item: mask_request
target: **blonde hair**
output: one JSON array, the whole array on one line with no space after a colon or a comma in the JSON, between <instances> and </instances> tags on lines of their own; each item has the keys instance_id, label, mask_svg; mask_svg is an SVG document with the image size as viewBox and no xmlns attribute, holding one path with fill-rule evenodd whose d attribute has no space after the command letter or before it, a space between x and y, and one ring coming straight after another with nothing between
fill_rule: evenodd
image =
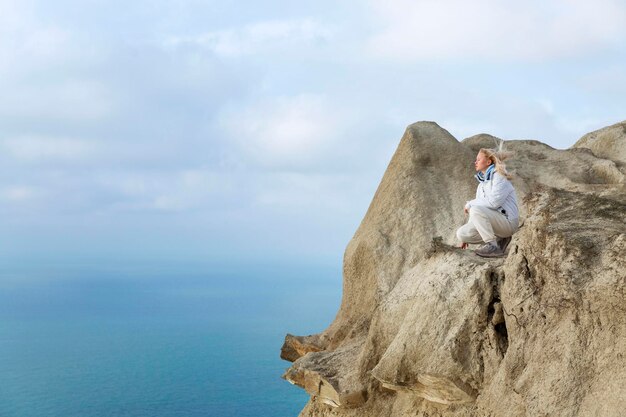
<instances>
[{"instance_id":1,"label":"blonde hair","mask_svg":"<svg viewBox=\"0 0 626 417\"><path fill-rule=\"evenodd\" d=\"M513 153L512 152L504 151L503 146L503 141L501 141L496 149L481 148L478 153L481 153L491 161L495 166L495 171L508 179L512 179L512 174L508 173L504 161L512 157Z\"/></svg>"}]
</instances>

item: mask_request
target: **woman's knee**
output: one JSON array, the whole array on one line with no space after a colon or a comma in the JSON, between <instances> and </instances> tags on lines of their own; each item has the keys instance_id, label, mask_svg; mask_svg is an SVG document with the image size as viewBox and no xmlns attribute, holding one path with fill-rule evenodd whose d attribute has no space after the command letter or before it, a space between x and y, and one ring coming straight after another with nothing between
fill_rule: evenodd
<instances>
[{"instance_id":1,"label":"woman's knee","mask_svg":"<svg viewBox=\"0 0 626 417\"><path fill-rule=\"evenodd\" d=\"M462 242L469 243L472 239L473 231L471 227L470 226L469 228L467 224L457 229L456 234L457 238Z\"/></svg>"},{"instance_id":2,"label":"woman's knee","mask_svg":"<svg viewBox=\"0 0 626 417\"><path fill-rule=\"evenodd\" d=\"M474 215L487 213L488 208L483 206L472 206L469 211L469 215L472 216Z\"/></svg>"}]
</instances>

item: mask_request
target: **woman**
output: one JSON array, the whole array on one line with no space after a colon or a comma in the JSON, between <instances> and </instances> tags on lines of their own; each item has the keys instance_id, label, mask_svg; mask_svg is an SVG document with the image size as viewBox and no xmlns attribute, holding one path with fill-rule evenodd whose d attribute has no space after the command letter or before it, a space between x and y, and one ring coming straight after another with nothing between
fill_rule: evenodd
<instances>
[{"instance_id":1,"label":"woman","mask_svg":"<svg viewBox=\"0 0 626 417\"><path fill-rule=\"evenodd\" d=\"M461 241L461 248L466 249L469 243L485 243L474 252L481 257L499 257L503 256L513 234L517 231L519 223L519 213L515 191L510 181L510 176L503 162L509 155L501 151L482 148L478 153L474 165L477 172L475 176L479 182L475 199L467 202L463 211L470 216L467 223L457 230L457 236Z\"/></svg>"}]
</instances>

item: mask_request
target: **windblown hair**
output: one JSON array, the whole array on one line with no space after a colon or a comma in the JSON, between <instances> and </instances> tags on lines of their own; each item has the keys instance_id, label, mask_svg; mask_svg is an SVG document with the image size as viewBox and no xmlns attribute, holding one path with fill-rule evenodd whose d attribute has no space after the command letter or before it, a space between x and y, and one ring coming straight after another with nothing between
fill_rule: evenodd
<instances>
[{"instance_id":1,"label":"windblown hair","mask_svg":"<svg viewBox=\"0 0 626 417\"><path fill-rule=\"evenodd\" d=\"M512 174L506 171L506 166L504 161L511 158L513 156L513 152L505 151L503 146L505 141L500 141L495 149L482 148L478 151L486 156L495 166L496 172L508 179L512 179Z\"/></svg>"}]
</instances>

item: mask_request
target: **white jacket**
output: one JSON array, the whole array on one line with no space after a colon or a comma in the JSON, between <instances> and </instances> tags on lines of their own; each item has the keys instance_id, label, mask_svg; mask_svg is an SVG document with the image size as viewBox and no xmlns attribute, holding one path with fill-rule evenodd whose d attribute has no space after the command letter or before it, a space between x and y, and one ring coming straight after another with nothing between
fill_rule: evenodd
<instances>
[{"instance_id":1,"label":"white jacket","mask_svg":"<svg viewBox=\"0 0 626 417\"><path fill-rule=\"evenodd\" d=\"M496 172L494 172L490 179L479 183L476 193L476 198L466 203L465 208L469 209L473 206L483 206L500 211L505 210L506 217L510 220L519 219L519 213L515 191L510 181L505 177Z\"/></svg>"}]
</instances>

